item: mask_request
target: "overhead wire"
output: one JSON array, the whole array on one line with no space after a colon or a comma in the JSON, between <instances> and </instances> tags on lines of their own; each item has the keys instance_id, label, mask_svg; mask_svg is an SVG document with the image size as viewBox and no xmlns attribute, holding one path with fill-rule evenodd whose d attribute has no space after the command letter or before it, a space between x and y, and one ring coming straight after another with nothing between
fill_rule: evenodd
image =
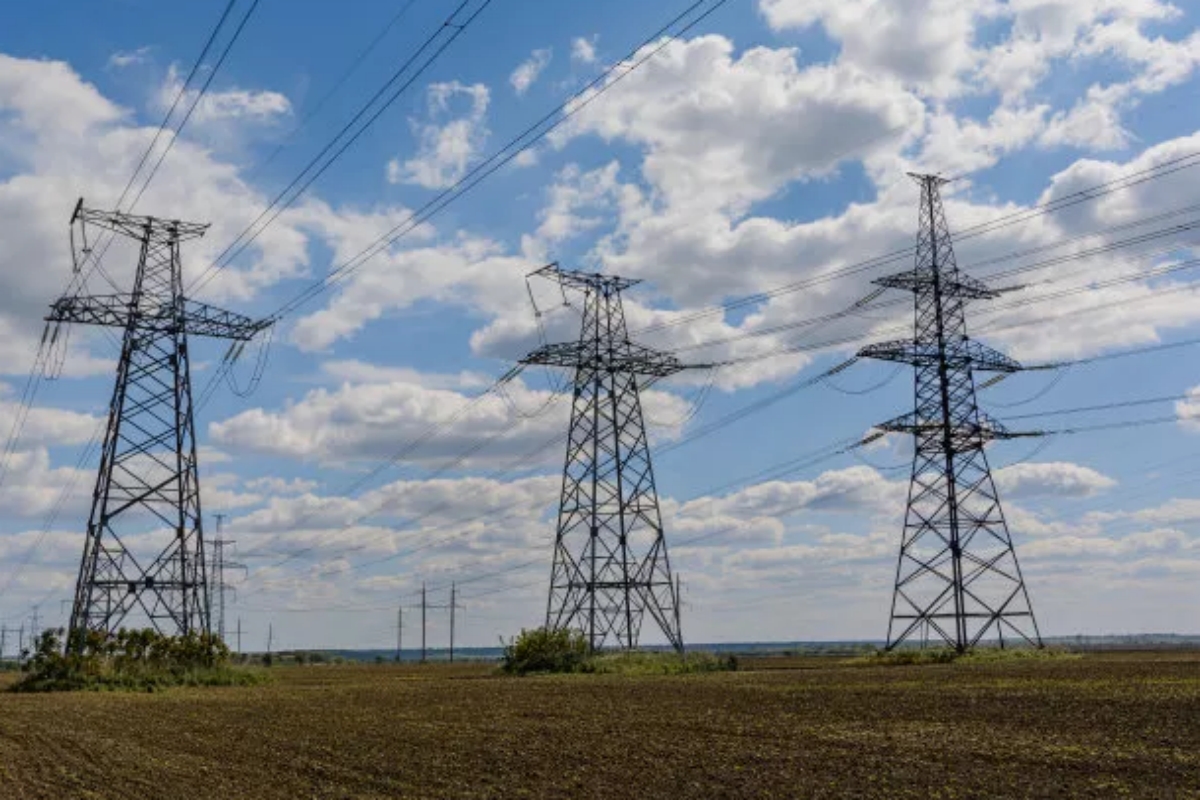
<instances>
[{"instance_id":1,"label":"overhead wire","mask_svg":"<svg viewBox=\"0 0 1200 800\"><path fill-rule=\"evenodd\" d=\"M190 294L201 289L260 237L264 231L318 179L410 88L433 66L441 55L462 35L490 4L493 0L478 0L479 4L464 20L457 21L458 16L476 0L462 0L453 12L417 49L338 132L268 204L260 213L213 261L208 268L189 283L187 290ZM400 80L428 49L433 52L404 80Z\"/></svg>"},{"instance_id":2,"label":"overhead wire","mask_svg":"<svg viewBox=\"0 0 1200 800\"><path fill-rule=\"evenodd\" d=\"M330 270L328 274L282 305L272 316L275 320L289 315L358 270L366 262L384 252L400 239L404 237L576 115L680 37L695 27L728 2L728 0L697 0L633 49L625 58L606 69L566 100L516 136L501 148L466 172L463 176L356 254ZM639 53L646 48L651 49L639 57Z\"/></svg>"}]
</instances>

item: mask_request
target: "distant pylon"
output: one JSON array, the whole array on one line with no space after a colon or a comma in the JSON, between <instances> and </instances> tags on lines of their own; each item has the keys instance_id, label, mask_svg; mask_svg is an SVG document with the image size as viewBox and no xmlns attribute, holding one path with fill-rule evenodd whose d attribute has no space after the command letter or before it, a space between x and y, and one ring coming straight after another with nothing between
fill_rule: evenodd
<instances>
[{"instance_id":1,"label":"distant pylon","mask_svg":"<svg viewBox=\"0 0 1200 800\"><path fill-rule=\"evenodd\" d=\"M227 560L225 556L225 548L236 544L236 540L221 539L222 524L226 514L215 514L217 539L212 541L213 549L210 573L208 577L211 588L209 592L215 591L217 596L216 631L222 642L226 642L226 593L231 590L236 594L236 589L225 581L224 574L226 569L247 569L244 564Z\"/></svg>"},{"instance_id":2,"label":"distant pylon","mask_svg":"<svg viewBox=\"0 0 1200 800\"><path fill-rule=\"evenodd\" d=\"M631 649L637 646L644 614L648 613L674 648L683 649L677 610L679 601L672 578L639 394L639 377L663 378L687 368L673 356L629 341L620 292L638 281L612 276L562 270L554 263L532 273L584 293L582 328L577 342L544 345L521 362L562 367L574 370L572 414L567 448L546 618L547 628L582 630L594 650L609 646Z\"/></svg>"},{"instance_id":3,"label":"distant pylon","mask_svg":"<svg viewBox=\"0 0 1200 800\"><path fill-rule=\"evenodd\" d=\"M206 225L87 209L80 199L70 223L100 228L137 240L141 251L131 294L62 297L51 306L48 323L79 323L123 328L124 335L70 621L69 647L79 649L88 631L113 632L132 615L166 634L210 631L211 619L201 514L187 336L195 334L246 342L264 326L251 319L184 299L179 244L204 235Z\"/></svg>"},{"instance_id":4,"label":"distant pylon","mask_svg":"<svg viewBox=\"0 0 1200 800\"><path fill-rule=\"evenodd\" d=\"M914 338L864 347L858 355L914 365L916 410L878 426L882 430L913 434L915 444L911 481L886 643L889 650L915 637L924 646L931 637L961 652L988 638L1004 646L1006 638L1041 646L1040 635L984 449L988 441L1034 435L1013 433L977 409L974 372L1012 373L1022 368L1016 361L967 337L964 307L967 300L994 298L999 292L958 271L940 192L944 179L933 175L911 175L921 187L920 221L914 270L876 280L876 285L914 292L915 300Z\"/></svg>"}]
</instances>

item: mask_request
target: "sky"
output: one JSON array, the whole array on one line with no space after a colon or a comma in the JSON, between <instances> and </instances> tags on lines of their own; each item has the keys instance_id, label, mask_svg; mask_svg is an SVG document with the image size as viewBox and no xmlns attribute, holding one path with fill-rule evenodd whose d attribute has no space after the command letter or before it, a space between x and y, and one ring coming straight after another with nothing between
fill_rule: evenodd
<instances>
[{"instance_id":1,"label":"sky","mask_svg":"<svg viewBox=\"0 0 1200 800\"><path fill-rule=\"evenodd\" d=\"M182 132L158 137L151 164L171 145L132 211L212 224L203 238L183 246L184 275L198 299L258 318L289 310L224 376L225 342L193 341L193 383L207 398L197 415L206 532L233 540L226 626L242 625L244 648L281 647L392 647L402 606L406 648L418 641L419 587L428 585L430 646L447 643L450 582L458 584L457 644L484 647L543 621L569 403L554 393L564 376L534 368L480 397L538 342L577 336L580 306L526 274L549 262L641 279L623 298L633 338L698 366L643 392L668 547L683 587L684 638L694 642L882 639L886 626L911 460L911 443L891 435L857 451L813 459L909 409L910 370L861 360L830 379L812 381L871 341L907 335L913 310L904 297L878 296L855 314L799 326L871 295L873 279L910 267L919 193L906 172L940 173L952 231L1007 220L955 241L961 268L1012 292L968 307L969 332L1029 365L1076 364L1016 374L978 392L981 407L1013 429L1059 432L989 446L989 457L1042 634L1200 633L1200 367L1196 367L1200 312L1189 268L1200 240L1200 173L1187 159L1200 151L1200 8L1156 0L728 0L673 42L637 48L690 3L443 0L259 1L225 60L216 59L252 0L239 0L192 86L179 93L225 3L53 0L5 15L0 52L0 436L13 429L49 307L72 280L71 210L80 196L91 208L114 208L176 96L187 109L211 78ZM63 622L76 576L97 462L89 443L103 424L119 351L114 333L80 327L56 340L27 419L0 463L0 625ZM534 145L417 225L411 216L597 78L602 91ZM267 227L255 221L380 89L397 96ZM137 253L119 241L101 259L115 286L130 286ZM388 81L438 31L446 44L416 80ZM1153 176L1068 205L1078 192L1138 173ZM356 257L397 226L405 235Z\"/></svg>"}]
</instances>

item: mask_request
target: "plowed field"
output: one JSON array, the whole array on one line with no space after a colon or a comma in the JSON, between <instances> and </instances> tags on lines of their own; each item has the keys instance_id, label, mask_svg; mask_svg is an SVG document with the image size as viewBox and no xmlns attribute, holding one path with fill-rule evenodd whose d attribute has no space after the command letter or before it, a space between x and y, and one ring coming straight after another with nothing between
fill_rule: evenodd
<instances>
[{"instance_id":1,"label":"plowed field","mask_svg":"<svg viewBox=\"0 0 1200 800\"><path fill-rule=\"evenodd\" d=\"M181 689L155 694L67 694L32 696L0 693L0 798L421 798L864 797L893 798L1080 797L1200 798L1200 655L1191 653L1130 653L966 665L866 667L803 659L735 673L653 677L579 676L507 678L480 666L412 666L298 667L279 669L270 685L241 688Z\"/></svg>"}]
</instances>

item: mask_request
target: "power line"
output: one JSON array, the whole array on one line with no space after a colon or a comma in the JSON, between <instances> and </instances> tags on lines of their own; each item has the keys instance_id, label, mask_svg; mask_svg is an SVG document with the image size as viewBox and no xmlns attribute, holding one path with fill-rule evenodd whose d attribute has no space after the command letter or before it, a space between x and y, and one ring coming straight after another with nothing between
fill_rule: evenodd
<instances>
[{"instance_id":1,"label":"power line","mask_svg":"<svg viewBox=\"0 0 1200 800\"><path fill-rule=\"evenodd\" d=\"M436 61L447 48L463 34L493 0L485 0L461 22L454 21L474 0L462 0L455 10L421 45L359 110L286 187L277 194L255 220L240 233L188 287L189 292L202 288L249 246L289 207L355 143ZM376 109L371 109L426 51L434 50L408 79L399 84ZM365 121L354 130L365 115Z\"/></svg>"},{"instance_id":2,"label":"power line","mask_svg":"<svg viewBox=\"0 0 1200 800\"><path fill-rule=\"evenodd\" d=\"M324 277L281 306L271 317L276 320L290 314L343 279L412 231L573 117L671 43L689 31L725 4L729 0L698 0L640 43L623 59L610 67L469 171L458 180L358 253L334 268ZM661 40L647 53L638 58L638 53L656 41ZM710 6L693 19L678 27L705 5Z\"/></svg>"},{"instance_id":3,"label":"power line","mask_svg":"<svg viewBox=\"0 0 1200 800\"><path fill-rule=\"evenodd\" d=\"M1104 183L1082 189L1058 199L1007 214L980 224L960 230L953 238L955 244L1052 213L1157 179L1200 164L1200 152L1185 155ZM652 324L636 330L634 334L643 334L674 327L717 314L721 314L749 305L756 305L773 298L805 289L844 277L880 268L913 257L914 247L907 247L845 266L834 270L730 301L711 308L691 312L679 317Z\"/></svg>"}]
</instances>

